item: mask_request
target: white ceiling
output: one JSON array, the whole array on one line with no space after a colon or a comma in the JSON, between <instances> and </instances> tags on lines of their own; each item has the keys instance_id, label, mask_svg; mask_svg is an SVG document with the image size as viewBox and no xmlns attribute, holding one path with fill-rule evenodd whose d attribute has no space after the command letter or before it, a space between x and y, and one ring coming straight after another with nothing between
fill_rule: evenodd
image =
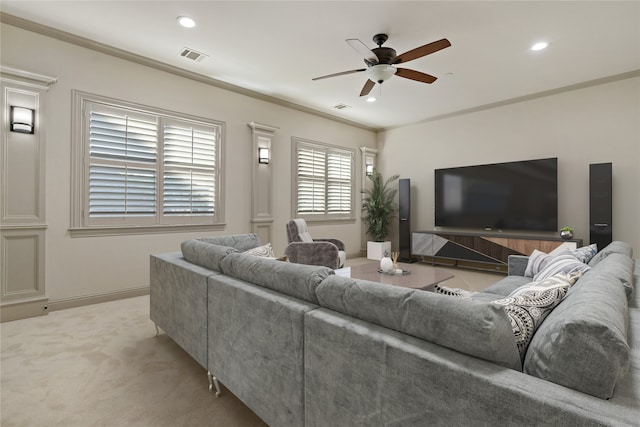
<instances>
[{"instance_id":1,"label":"white ceiling","mask_svg":"<svg viewBox=\"0 0 640 427\"><path fill-rule=\"evenodd\" d=\"M640 1L408 1L321 1L3 1L0 6L3 12L263 94L375 128L385 128L412 123L603 78L640 70ZM376 47L371 38L378 33L386 33L390 37L384 46L395 48L398 54L441 38L448 38L452 47L401 65L439 77L433 84L424 84L395 76L371 92L380 98L373 104L358 96L366 80L365 72L316 81L312 77L365 67L362 57L344 41L348 38L358 38L371 48ZM199 63L178 56L185 46L210 56ZM177 26L176 18L182 15L193 17L198 24L193 30ZM534 52L529 50L532 43L545 40L550 44L545 51ZM336 104L348 104L351 108L340 110L333 108Z\"/></svg>"}]
</instances>

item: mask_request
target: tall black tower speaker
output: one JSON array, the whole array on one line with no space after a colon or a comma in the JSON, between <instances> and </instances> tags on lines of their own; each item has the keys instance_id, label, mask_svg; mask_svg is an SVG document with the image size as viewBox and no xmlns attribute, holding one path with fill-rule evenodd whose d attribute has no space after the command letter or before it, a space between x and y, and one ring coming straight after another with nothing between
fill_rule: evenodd
<instances>
[{"instance_id":1,"label":"tall black tower speaker","mask_svg":"<svg viewBox=\"0 0 640 427\"><path fill-rule=\"evenodd\" d=\"M596 243L599 251L612 241L612 163L600 163L598 164L590 164L590 244Z\"/></svg>"},{"instance_id":2,"label":"tall black tower speaker","mask_svg":"<svg viewBox=\"0 0 640 427\"><path fill-rule=\"evenodd\" d=\"M399 182L398 197L399 203L398 207L399 221L399 261L406 262L411 262L411 236L410 213L411 209L410 196L410 179L400 179Z\"/></svg>"}]
</instances>

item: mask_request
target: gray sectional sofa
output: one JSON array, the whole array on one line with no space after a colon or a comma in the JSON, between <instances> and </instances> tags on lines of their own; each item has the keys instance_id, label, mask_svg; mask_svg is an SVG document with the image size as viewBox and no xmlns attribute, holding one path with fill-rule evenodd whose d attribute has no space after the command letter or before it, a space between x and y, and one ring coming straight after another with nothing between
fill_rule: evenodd
<instances>
[{"instance_id":1,"label":"gray sectional sofa","mask_svg":"<svg viewBox=\"0 0 640 427\"><path fill-rule=\"evenodd\" d=\"M522 276L528 263L526 257L511 258L509 275L481 293L464 298L391 286L334 275L330 268L289 263L241 253L261 244L254 234L193 239L182 243L182 252L151 255L150 319L270 426L359 426L548 425L553 426L640 425L640 298L634 288L640 276L640 268L632 258L630 245L617 241L602 250L590 262L591 269L578 280L535 332L524 357L518 353L510 321L502 306L493 302L533 279Z\"/></svg>"}]
</instances>

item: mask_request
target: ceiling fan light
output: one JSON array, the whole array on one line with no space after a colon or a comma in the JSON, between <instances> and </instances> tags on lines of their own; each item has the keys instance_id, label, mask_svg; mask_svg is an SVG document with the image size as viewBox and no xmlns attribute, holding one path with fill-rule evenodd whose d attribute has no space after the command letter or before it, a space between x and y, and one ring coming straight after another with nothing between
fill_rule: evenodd
<instances>
[{"instance_id":1,"label":"ceiling fan light","mask_svg":"<svg viewBox=\"0 0 640 427\"><path fill-rule=\"evenodd\" d=\"M379 64L369 67L367 70L367 75L370 80L377 83L381 83L387 80L396 73L397 70L395 66L384 64Z\"/></svg>"},{"instance_id":2,"label":"ceiling fan light","mask_svg":"<svg viewBox=\"0 0 640 427\"><path fill-rule=\"evenodd\" d=\"M376 101L376 98L373 96L369 96L366 100L367 102L372 103Z\"/></svg>"}]
</instances>

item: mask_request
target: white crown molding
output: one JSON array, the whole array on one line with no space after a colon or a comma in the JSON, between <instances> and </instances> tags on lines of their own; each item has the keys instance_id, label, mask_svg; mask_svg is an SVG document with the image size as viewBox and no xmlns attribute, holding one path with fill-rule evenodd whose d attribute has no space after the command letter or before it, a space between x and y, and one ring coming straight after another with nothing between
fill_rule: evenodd
<instances>
[{"instance_id":1,"label":"white crown molding","mask_svg":"<svg viewBox=\"0 0 640 427\"><path fill-rule=\"evenodd\" d=\"M82 37L9 14L0 12L0 22L56 39L136 63L206 84L268 102L356 127L366 130L377 132L382 129L365 125L293 103L228 83L164 63Z\"/></svg>"},{"instance_id":2,"label":"white crown molding","mask_svg":"<svg viewBox=\"0 0 640 427\"><path fill-rule=\"evenodd\" d=\"M13 83L17 83L21 85L37 89L48 90L50 86L57 82L57 78L7 66L3 65L0 65L0 78L4 81Z\"/></svg>"}]
</instances>

